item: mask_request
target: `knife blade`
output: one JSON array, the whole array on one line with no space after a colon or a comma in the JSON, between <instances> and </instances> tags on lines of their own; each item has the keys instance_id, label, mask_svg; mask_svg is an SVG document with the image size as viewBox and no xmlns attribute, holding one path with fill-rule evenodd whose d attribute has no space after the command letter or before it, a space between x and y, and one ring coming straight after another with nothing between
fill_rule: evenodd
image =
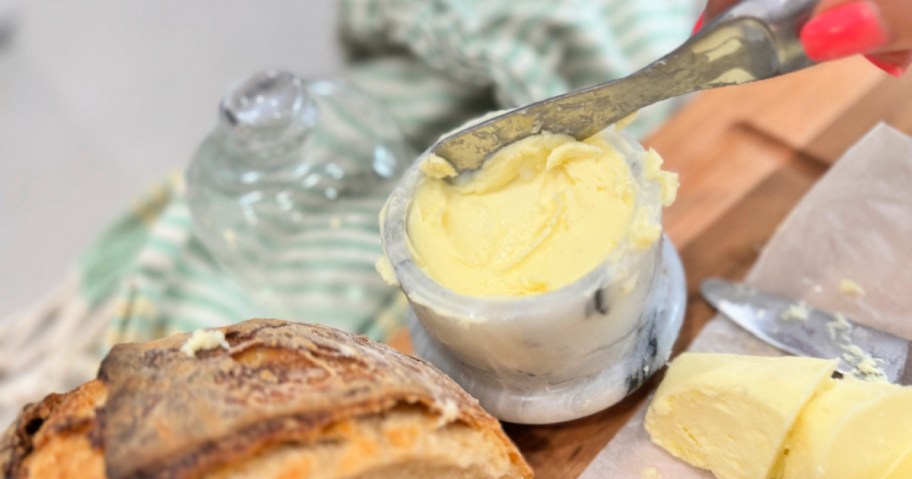
<instances>
[{"instance_id":1,"label":"knife blade","mask_svg":"<svg viewBox=\"0 0 912 479\"><path fill-rule=\"evenodd\" d=\"M761 340L785 352L797 355L840 360L837 368L840 372L861 377L880 377L894 383L912 385L912 342L876 329L857 324L840 314L813 308L791 298L765 292L746 284L717 279L710 279L703 282L700 289L703 296L712 306L725 316Z\"/></svg>"},{"instance_id":2,"label":"knife blade","mask_svg":"<svg viewBox=\"0 0 912 479\"><path fill-rule=\"evenodd\" d=\"M430 151L449 161L459 171L474 170L480 167L491 153L509 144L542 131L565 134L583 140L648 105L673 97L697 91L765 79L811 66L814 62L806 56L798 35L818 0L742 0L714 19L675 50L640 70L622 79L588 87L512 110L446 136L430 147Z\"/></svg>"}]
</instances>

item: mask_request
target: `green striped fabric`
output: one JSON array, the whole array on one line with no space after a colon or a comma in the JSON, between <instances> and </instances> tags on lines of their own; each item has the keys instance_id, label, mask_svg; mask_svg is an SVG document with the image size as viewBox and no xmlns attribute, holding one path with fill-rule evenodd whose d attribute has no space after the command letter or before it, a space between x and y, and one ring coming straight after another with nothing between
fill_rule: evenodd
<instances>
[{"instance_id":1,"label":"green striped fabric","mask_svg":"<svg viewBox=\"0 0 912 479\"><path fill-rule=\"evenodd\" d=\"M343 0L339 5L339 31L351 61L344 77L384 103L416 150L421 151L444 132L486 112L525 104L584 86L623 76L670 51L687 37L697 14L699 0ZM0 331L0 345L12 362L0 364L5 371L22 371L21 375L0 378L0 397L13 405L32 391L61 390L90 377L99 357L115 343L150 339L176 332L223 325L267 313L216 264L193 233L181 174L175 174L159 185L110 228L80 260L76 272L47 302L0 326L18 325L21 331ZM315 230L303 242L301 257L284 265L291 277L307 268L311 274L309 282L288 284L301 299L307 317L293 315L287 319L317 320L384 340L401 328L406 305L400 294L380 283L372 266L380 251L376 216L384 196L380 195L347 212L353 217L344 237L319 231L319 223L330 223L313 211ZM629 129L640 136L653 128L674 106L668 103L648 108ZM367 311L352 307L344 284L369 284L368 293L380 299ZM351 136L374 125L336 110L338 122L348 123ZM326 138L326 154L346 156L346 139ZM307 254L309 244L313 251L332 251L333 255ZM314 273L314 255L320 256L318 272ZM18 356L16 348L34 353ZM30 334L42 327L47 334Z\"/></svg>"},{"instance_id":2,"label":"green striped fabric","mask_svg":"<svg viewBox=\"0 0 912 479\"><path fill-rule=\"evenodd\" d=\"M341 2L341 33L355 61L349 76L356 84L382 100L400 123L419 151L436 139L438 135L490 110L519 106L572 90L627 75L669 52L688 36L703 2L697 0L368 0ZM655 127L675 106L671 101L644 110L629 130L640 137Z\"/></svg>"}]
</instances>

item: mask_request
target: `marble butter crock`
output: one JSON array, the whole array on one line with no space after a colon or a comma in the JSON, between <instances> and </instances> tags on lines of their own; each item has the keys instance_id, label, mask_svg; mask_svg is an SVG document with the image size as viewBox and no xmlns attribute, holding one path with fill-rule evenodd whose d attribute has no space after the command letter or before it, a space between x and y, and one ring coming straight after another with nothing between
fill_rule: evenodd
<instances>
[{"instance_id":1,"label":"marble butter crock","mask_svg":"<svg viewBox=\"0 0 912 479\"><path fill-rule=\"evenodd\" d=\"M551 292L523 297L478 297L461 295L438 284L413 261L408 243L407 218L412 193L424 176L418 167L426 152L409 168L392 193L381 218L383 249L411 306L409 328L415 352L453 378L491 413L503 421L528 424L556 423L583 417L607 408L633 392L667 360L680 329L686 301L685 281L680 259L669 241L664 236L647 247L634 247L627 239L600 265L575 282ZM637 208L648 208L653 221L661 222L661 193L659 185L649 178L642 163L646 153L636 141L624 133L609 129L601 134L625 157L638 185Z\"/></svg>"}]
</instances>

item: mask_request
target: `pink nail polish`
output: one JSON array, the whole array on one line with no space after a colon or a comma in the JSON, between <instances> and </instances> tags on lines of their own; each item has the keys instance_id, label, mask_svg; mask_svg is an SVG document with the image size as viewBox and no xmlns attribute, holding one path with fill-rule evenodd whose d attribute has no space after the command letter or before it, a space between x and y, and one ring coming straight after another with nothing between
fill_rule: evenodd
<instances>
[{"instance_id":1,"label":"pink nail polish","mask_svg":"<svg viewBox=\"0 0 912 479\"><path fill-rule=\"evenodd\" d=\"M816 61L823 61L871 51L886 44L889 39L886 30L875 7L866 1L859 1L838 6L824 12L809 20L801 30L800 38L808 57Z\"/></svg>"},{"instance_id":2,"label":"pink nail polish","mask_svg":"<svg viewBox=\"0 0 912 479\"><path fill-rule=\"evenodd\" d=\"M695 35L702 27L704 22L705 12L699 16L692 30L691 36Z\"/></svg>"},{"instance_id":3,"label":"pink nail polish","mask_svg":"<svg viewBox=\"0 0 912 479\"><path fill-rule=\"evenodd\" d=\"M865 58L871 63L878 68L891 75L895 77L901 77L905 72L908 68L908 66L903 66L890 63L869 55L865 55Z\"/></svg>"}]
</instances>

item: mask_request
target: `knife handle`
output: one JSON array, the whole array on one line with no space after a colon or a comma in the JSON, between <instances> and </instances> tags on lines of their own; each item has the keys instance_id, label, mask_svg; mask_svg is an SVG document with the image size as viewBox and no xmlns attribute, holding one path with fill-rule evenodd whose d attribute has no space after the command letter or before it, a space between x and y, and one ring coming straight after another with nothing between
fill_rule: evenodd
<instances>
[{"instance_id":1,"label":"knife handle","mask_svg":"<svg viewBox=\"0 0 912 479\"><path fill-rule=\"evenodd\" d=\"M779 64L779 74L785 73L801 69L814 64L805 54L800 39L800 32L805 23L809 20L818 0L743 0L716 18L709 26L731 22L750 20L759 21L768 29Z\"/></svg>"}]
</instances>

